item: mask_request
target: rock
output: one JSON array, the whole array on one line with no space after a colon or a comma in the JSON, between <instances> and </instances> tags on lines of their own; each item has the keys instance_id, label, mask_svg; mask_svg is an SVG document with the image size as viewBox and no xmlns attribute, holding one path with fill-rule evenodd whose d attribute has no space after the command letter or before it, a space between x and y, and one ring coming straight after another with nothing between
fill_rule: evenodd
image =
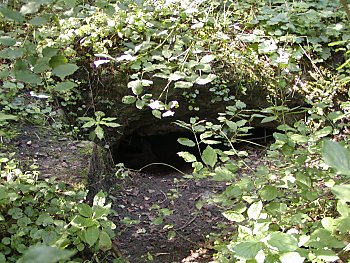
<instances>
[{"instance_id":1,"label":"rock","mask_svg":"<svg viewBox=\"0 0 350 263\"><path fill-rule=\"evenodd\" d=\"M19 135L6 145L8 150L16 152L15 156L20 162L21 170L28 170L33 163L37 165L40 172L39 178L50 178L54 177L58 181L71 185L77 188L89 189L88 197L91 199L96 193L105 188L110 183L107 183L109 173L111 172L112 163L107 153L104 149L93 142L89 141L77 141L73 139L66 138L65 140L60 140L56 131L47 128L43 129L35 126L25 126L20 129ZM36 140L37 148L27 147L27 143L22 143ZM40 134L40 140L37 139L36 134Z\"/></svg>"}]
</instances>

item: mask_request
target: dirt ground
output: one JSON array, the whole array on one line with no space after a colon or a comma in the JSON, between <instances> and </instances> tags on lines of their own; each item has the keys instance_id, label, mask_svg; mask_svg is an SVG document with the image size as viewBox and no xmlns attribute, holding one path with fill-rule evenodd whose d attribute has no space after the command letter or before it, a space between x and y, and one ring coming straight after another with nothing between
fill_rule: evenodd
<instances>
[{"instance_id":1,"label":"dirt ground","mask_svg":"<svg viewBox=\"0 0 350 263\"><path fill-rule=\"evenodd\" d=\"M117 213L114 221L126 223L119 225L117 240L117 245L124 257L133 263L153 261L161 263L182 262L211 262L213 250L210 249L210 244L206 243L206 237L209 233L218 231L217 223L223 219L221 213L213 206L205 204L198 210L197 202L208 198L210 194L220 192L226 186L222 183L210 181L197 181L184 179L178 172L169 172L165 173L134 173L129 180L125 181L121 191L118 191L113 200L114 209ZM159 215L162 208L171 210L173 214L165 216L163 224L158 225L152 223ZM176 236L171 239L169 235L175 232ZM132 219L137 224L128 224Z\"/></svg>"},{"instance_id":2,"label":"dirt ground","mask_svg":"<svg viewBox=\"0 0 350 263\"><path fill-rule=\"evenodd\" d=\"M111 218L117 226L116 233L116 238L113 243L114 252L126 260L120 262L140 263L145 262L165 263L180 262L214 262L212 245L208 240L209 234L235 228L229 221L225 220L218 208L205 202L211 194L220 193L225 187L225 183L205 180L186 179L180 172L165 170L154 170L145 172L131 172L123 179L118 178L112 173L113 180L106 180L103 184L107 190L115 212ZM15 151L17 157L21 162L21 166L28 167L33 164L37 165L43 178L54 176L62 180L77 186L81 180L86 182L87 169L93 161L91 154L85 149L91 149L89 142L79 142L47 130L26 127L19 136L10 141L8 150ZM260 149L253 149L249 154L250 165L256 166L262 153ZM192 168L184 168L185 173L190 173Z\"/></svg>"}]
</instances>

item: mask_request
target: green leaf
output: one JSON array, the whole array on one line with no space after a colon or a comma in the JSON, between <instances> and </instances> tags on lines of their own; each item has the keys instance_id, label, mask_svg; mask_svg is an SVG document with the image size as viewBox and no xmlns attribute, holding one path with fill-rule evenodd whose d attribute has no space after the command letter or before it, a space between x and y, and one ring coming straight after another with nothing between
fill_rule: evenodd
<instances>
[{"instance_id":1,"label":"green leaf","mask_svg":"<svg viewBox=\"0 0 350 263\"><path fill-rule=\"evenodd\" d=\"M108 122L103 124L106 126L111 127L115 128L120 127L121 127L121 125L117 123L112 122Z\"/></svg>"},{"instance_id":2,"label":"green leaf","mask_svg":"<svg viewBox=\"0 0 350 263\"><path fill-rule=\"evenodd\" d=\"M204 151L203 150L202 156L201 156L204 163L209 166L214 167L217 162L217 154L214 149L210 146L208 145Z\"/></svg>"},{"instance_id":3,"label":"green leaf","mask_svg":"<svg viewBox=\"0 0 350 263\"><path fill-rule=\"evenodd\" d=\"M140 95L142 93L143 89L143 85L141 80L135 80L128 83L128 88L131 88L133 93L136 95Z\"/></svg>"},{"instance_id":4,"label":"green leaf","mask_svg":"<svg viewBox=\"0 0 350 263\"><path fill-rule=\"evenodd\" d=\"M178 138L177 140L180 144L190 147L194 147L196 144L191 140L187 138Z\"/></svg>"},{"instance_id":5,"label":"green leaf","mask_svg":"<svg viewBox=\"0 0 350 263\"><path fill-rule=\"evenodd\" d=\"M321 221L322 226L327 230L332 233L335 229L336 228L335 224L335 220L333 218L329 217L324 217Z\"/></svg>"},{"instance_id":6,"label":"green leaf","mask_svg":"<svg viewBox=\"0 0 350 263\"><path fill-rule=\"evenodd\" d=\"M336 262L339 258L335 252L331 250L319 249L320 250L315 250L314 253L315 254L317 259L322 260L324 262Z\"/></svg>"},{"instance_id":7,"label":"green leaf","mask_svg":"<svg viewBox=\"0 0 350 263\"><path fill-rule=\"evenodd\" d=\"M177 154L185 160L185 162L196 162L196 157L194 155L187 152L178 152Z\"/></svg>"},{"instance_id":8,"label":"green leaf","mask_svg":"<svg viewBox=\"0 0 350 263\"><path fill-rule=\"evenodd\" d=\"M331 134L333 129L331 128L333 127L328 126L324 128L323 128L320 130L314 133L314 137L318 139L322 138L329 135L330 134Z\"/></svg>"},{"instance_id":9,"label":"green leaf","mask_svg":"<svg viewBox=\"0 0 350 263\"><path fill-rule=\"evenodd\" d=\"M350 202L350 184L344 184L342 185L337 185L331 188L332 192L334 193L337 198L343 202Z\"/></svg>"},{"instance_id":10,"label":"green leaf","mask_svg":"<svg viewBox=\"0 0 350 263\"><path fill-rule=\"evenodd\" d=\"M137 99L135 104L136 108L140 109L144 109L142 108L145 106L146 102L143 100Z\"/></svg>"},{"instance_id":11,"label":"green leaf","mask_svg":"<svg viewBox=\"0 0 350 263\"><path fill-rule=\"evenodd\" d=\"M298 247L298 241L294 236L280 232L273 232L275 233L270 234L267 243L271 246L278 249L279 251L284 252L291 252L295 251Z\"/></svg>"},{"instance_id":12,"label":"green leaf","mask_svg":"<svg viewBox=\"0 0 350 263\"><path fill-rule=\"evenodd\" d=\"M247 242L241 242L235 246L232 249L235 254L239 257L246 259L253 259L263 247L261 243L259 242L254 241L251 241Z\"/></svg>"},{"instance_id":13,"label":"green leaf","mask_svg":"<svg viewBox=\"0 0 350 263\"><path fill-rule=\"evenodd\" d=\"M172 81L176 81L180 79L182 79L186 77L186 74L181 72L177 72L179 71L173 73L172 72L168 78L168 80Z\"/></svg>"},{"instance_id":14,"label":"green leaf","mask_svg":"<svg viewBox=\"0 0 350 263\"><path fill-rule=\"evenodd\" d=\"M40 262L51 263L55 263L59 261L62 261L67 260L75 254L75 252L74 251L66 250L62 250L55 247L53 247L38 245L40 246L30 247L17 262L18 263L36 263Z\"/></svg>"},{"instance_id":15,"label":"green leaf","mask_svg":"<svg viewBox=\"0 0 350 263\"><path fill-rule=\"evenodd\" d=\"M16 59L20 58L24 55L25 51L25 49L23 48L16 48L18 47L12 48L6 48L0 51L0 58L9 59Z\"/></svg>"},{"instance_id":16,"label":"green leaf","mask_svg":"<svg viewBox=\"0 0 350 263\"><path fill-rule=\"evenodd\" d=\"M161 113L159 110L152 110L152 115L159 119L161 119L162 118Z\"/></svg>"},{"instance_id":17,"label":"green leaf","mask_svg":"<svg viewBox=\"0 0 350 263\"><path fill-rule=\"evenodd\" d=\"M93 210L94 215L93 216L94 219L101 219L99 218L104 217L108 216L109 212L110 212L110 208L108 207L97 206L93 206L92 210Z\"/></svg>"},{"instance_id":18,"label":"green leaf","mask_svg":"<svg viewBox=\"0 0 350 263\"><path fill-rule=\"evenodd\" d=\"M258 219L262 210L263 205L261 201L260 201L253 203L248 209L247 214L248 212L248 216L250 219L254 219L254 220Z\"/></svg>"},{"instance_id":19,"label":"green leaf","mask_svg":"<svg viewBox=\"0 0 350 263\"><path fill-rule=\"evenodd\" d=\"M61 65L68 63L68 59L65 56L61 55L54 55L52 54L58 51L56 49L52 49L46 50L45 48L47 54L48 55L44 57L50 57L49 66L54 69L55 68ZM43 52L44 54L44 51Z\"/></svg>"},{"instance_id":20,"label":"green leaf","mask_svg":"<svg viewBox=\"0 0 350 263\"><path fill-rule=\"evenodd\" d=\"M87 244L88 243L90 247L93 246L98 239L99 237L100 231L97 226L91 226L93 227L89 227L84 233L84 237Z\"/></svg>"},{"instance_id":21,"label":"green leaf","mask_svg":"<svg viewBox=\"0 0 350 263\"><path fill-rule=\"evenodd\" d=\"M108 232L102 231L101 230L99 237L99 247L102 251L106 251L110 249L111 249L112 245L112 243L111 239L107 233Z\"/></svg>"},{"instance_id":22,"label":"green leaf","mask_svg":"<svg viewBox=\"0 0 350 263\"><path fill-rule=\"evenodd\" d=\"M291 139L295 142L300 144L307 143L308 141L308 137L304 135L297 134L293 134L291 137Z\"/></svg>"},{"instance_id":23,"label":"green leaf","mask_svg":"<svg viewBox=\"0 0 350 263\"><path fill-rule=\"evenodd\" d=\"M16 42L16 40L8 36L1 36L0 38L0 42L2 45L9 46L13 46Z\"/></svg>"},{"instance_id":24,"label":"green leaf","mask_svg":"<svg viewBox=\"0 0 350 263\"><path fill-rule=\"evenodd\" d=\"M66 91L70 90L75 87L77 86L77 84L71 81L63 81L65 82L58 83L55 88L56 91Z\"/></svg>"},{"instance_id":25,"label":"green leaf","mask_svg":"<svg viewBox=\"0 0 350 263\"><path fill-rule=\"evenodd\" d=\"M266 201L270 201L274 199L278 196L278 192L276 187L274 186L264 186L259 192L259 194L262 200Z\"/></svg>"},{"instance_id":26,"label":"green leaf","mask_svg":"<svg viewBox=\"0 0 350 263\"><path fill-rule=\"evenodd\" d=\"M101 140L104 138L104 132L100 125L97 125L94 131L97 137Z\"/></svg>"},{"instance_id":27,"label":"green leaf","mask_svg":"<svg viewBox=\"0 0 350 263\"><path fill-rule=\"evenodd\" d=\"M280 255L280 257L281 263L303 263L305 259L303 256L302 258L298 252L287 252L289 253L284 253Z\"/></svg>"},{"instance_id":28,"label":"green leaf","mask_svg":"<svg viewBox=\"0 0 350 263\"><path fill-rule=\"evenodd\" d=\"M268 116L270 117L266 117L261 120L261 123L265 123L273 121L277 119L277 116Z\"/></svg>"},{"instance_id":29,"label":"green leaf","mask_svg":"<svg viewBox=\"0 0 350 263\"><path fill-rule=\"evenodd\" d=\"M0 112L0 122L2 121L13 120L17 120L17 116L10 114L6 114L2 112Z\"/></svg>"},{"instance_id":30,"label":"green leaf","mask_svg":"<svg viewBox=\"0 0 350 263\"><path fill-rule=\"evenodd\" d=\"M106 194L102 191L98 192L94 197L93 202L93 208L94 210L94 206L104 206L106 202Z\"/></svg>"},{"instance_id":31,"label":"green leaf","mask_svg":"<svg viewBox=\"0 0 350 263\"><path fill-rule=\"evenodd\" d=\"M214 55L205 55L205 56L201 58L200 63L207 64L205 63L209 63L214 60L216 56Z\"/></svg>"},{"instance_id":32,"label":"green leaf","mask_svg":"<svg viewBox=\"0 0 350 263\"><path fill-rule=\"evenodd\" d=\"M47 57L42 57L44 58L38 58L34 66L33 71L35 73L42 73L49 70L50 69L49 64L49 60L51 60Z\"/></svg>"},{"instance_id":33,"label":"green leaf","mask_svg":"<svg viewBox=\"0 0 350 263\"><path fill-rule=\"evenodd\" d=\"M28 14L32 14L38 12L39 8L40 8L41 4L36 1L31 1L24 5L23 4L20 10L20 13L24 15Z\"/></svg>"},{"instance_id":34,"label":"green leaf","mask_svg":"<svg viewBox=\"0 0 350 263\"><path fill-rule=\"evenodd\" d=\"M348 203L347 205L346 201L340 200L337 203L337 210L342 217L349 217L350 213L350 209ZM328 230L330 230L326 228L327 227L323 227L325 228Z\"/></svg>"},{"instance_id":35,"label":"green leaf","mask_svg":"<svg viewBox=\"0 0 350 263\"><path fill-rule=\"evenodd\" d=\"M54 56L58 53L58 49L56 48L49 47L45 47L42 52L42 54L44 57L48 57L50 58ZM68 62L67 60L66 63Z\"/></svg>"},{"instance_id":36,"label":"green leaf","mask_svg":"<svg viewBox=\"0 0 350 263\"><path fill-rule=\"evenodd\" d=\"M125 96L122 98L122 102L126 104L133 104L136 100L137 98L134 96Z\"/></svg>"},{"instance_id":37,"label":"green leaf","mask_svg":"<svg viewBox=\"0 0 350 263\"><path fill-rule=\"evenodd\" d=\"M239 222L237 223L244 221L245 219L245 217L241 214L234 211L227 211L221 214L223 215L223 216L229 220L233 222Z\"/></svg>"},{"instance_id":38,"label":"green leaf","mask_svg":"<svg viewBox=\"0 0 350 263\"><path fill-rule=\"evenodd\" d=\"M196 79L195 83L199 85L204 85L209 83L213 81L217 76L214 74L208 74L210 75L205 75L201 76Z\"/></svg>"},{"instance_id":39,"label":"green leaf","mask_svg":"<svg viewBox=\"0 0 350 263\"><path fill-rule=\"evenodd\" d=\"M41 78L37 75L28 70L18 70L20 71L15 71L15 75L17 80L20 81L32 84L40 84L41 82Z\"/></svg>"},{"instance_id":40,"label":"green leaf","mask_svg":"<svg viewBox=\"0 0 350 263\"><path fill-rule=\"evenodd\" d=\"M6 8L0 8L0 13L1 13L7 18L13 20L17 22L23 23L25 21L25 17L20 13L16 11Z\"/></svg>"},{"instance_id":41,"label":"green leaf","mask_svg":"<svg viewBox=\"0 0 350 263\"><path fill-rule=\"evenodd\" d=\"M89 117L82 117L78 119L83 120L87 120L89 121L85 123L82 127L83 128L89 128L95 125L96 125L96 121L93 119Z\"/></svg>"},{"instance_id":42,"label":"green leaf","mask_svg":"<svg viewBox=\"0 0 350 263\"><path fill-rule=\"evenodd\" d=\"M87 204L86 203L82 203L77 206L77 207L79 214L85 217L92 217L93 212L91 207Z\"/></svg>"},{"instance_id":43,"label":"green leaf","mask_svg":"<svg viewBox=\"0 0 350 263\"><path fill-rule=\"evenodd\" d=\"M74 73L79 67L77 65L68 63L67 64L56 66L52 72L52 74L57 76L61 78L63 80L65 77L70 75Z\"/></svg>"},{"instance_id":44,"label":"green leaf","mask_svg":"<svg viewBox=\"0 0 350 263\"><path fill-rule=\"evenodd\" d=\"M34 26L40 26L44 25L49 21L46 18L38 16L39 17L35 17L28 21L28 23Z\"/></svg>"},{"instance_id":45,"label":"green leaf","mask_svg":"<svg viewBox=\"0 0 350 263\"><path fill-rule=\"evenodd\" d=\"M345 175L350 175L350 154L347 149L346 149L338 143L332 141L326 140L323 145L322 154L325 163L329 166L335 169L339 172Z\"/></svg>"},{"instance_id":46,"label":"green leaf","mask_svg":"<svg viewBox=\"0 0 350 263\"><path fill-rule=\"evenodd\" d=\"M187 89L192 87L193 85L193 83L184 81L178 81L176 82L175 83L175 88L182 88Z\"/></svg>"}]
</instances>

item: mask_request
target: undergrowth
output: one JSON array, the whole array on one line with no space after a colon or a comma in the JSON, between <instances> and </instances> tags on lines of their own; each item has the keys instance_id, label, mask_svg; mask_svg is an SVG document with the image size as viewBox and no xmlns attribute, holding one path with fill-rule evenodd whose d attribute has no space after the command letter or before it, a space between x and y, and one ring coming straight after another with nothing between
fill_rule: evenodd
<instances>
[{"instance_id":1,"label":"undergrowth","mask_svg":"<svg viewBox=\"0 0 350 263\"><path fill-rule=\"evenodd\" d=\"M178 138L181 145L198 148L200 159L187 151L178 154L193 166L192 179L218 180L228 183L225 191L211 198L213 202L224 208L222 220L228 220L237 230L220 235L213 241L216 251L215 258L216 262L332 262L338 260L349 261L350 202L348 134L349 103L348 99L349 65L349 35L348 20L340 2L327 0L319 1L187 1L181 0L161 1L119 1L51 0L29 1L13 0L0 3L0 146L15 136L11 125L25 121L40 125L50 125L74 134L91 130L91 139L108 140L107 128L121 128L125 123L119 123L120 108L114 106L109 97L97 102L93 88L109 75L120 74L127 79L121 100L126 104L134 104L138 109L149 110L158 119L173 116L179 106L178 98L171 96L173 90L179 91L189 104L188 112L201 111L196 100L202 90L210 85L211 103L220 102L227 103L226 111L221 113L215 122L192 117L189 122L175 121L178 125L192 132L196 139ZM43 181L34 171L23 173L6 153L1 159L0 198L0 261L15 262L36 262L39 253L41 262L54 262L68 260L79 262L86 260L100 262L107 260L112 244L114 224L107 218L111 206L105 203L105 196L101 191L95 198L92 207L85 202L85 193L49 179ZM265 157L267 165L252 169L244 160L249 157L246 152L236 150L234 143L245 142L245 135L249 133L251 120L264 125L271 123L278 129ZM270 106L263 109L251 109L243 102L237 99L241 94L256 97L261 90ZM305 105L294 103L294 94L304 97ZM81 103L82 97L90 97L91 105ZM160 89L154 79L165 81ZM163 218L169 214L168 210L160 210ZM297 121L289 121L296 114L300 114ZM240 175L242 168L248 169L249 173ZM216 145L224 144L226 150Z\"/></svg>"}]
</instances>

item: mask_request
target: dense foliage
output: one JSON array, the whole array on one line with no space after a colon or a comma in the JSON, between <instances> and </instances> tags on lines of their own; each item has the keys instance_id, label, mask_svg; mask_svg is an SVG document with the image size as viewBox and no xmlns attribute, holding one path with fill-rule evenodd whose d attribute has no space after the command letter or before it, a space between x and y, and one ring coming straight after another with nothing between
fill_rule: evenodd
<instances>
[{"instance_id":1,"label":"dense foliage","mask_svg":"<svg viewBox=\"0 0 350 263\"><path fill-rule=\"evenodd\" d=\"M64 128L75 135L78 131L77 125L81 124L81 131L89 128L98 139L108 139L103 129L120 127L117 116L106 117L102 109L96 109L94 105L81 105L80 101L92 76L101 77L118 71L128 77L128 90L122 99L125 104L135 104L138 109L149 109L157 119L172 116L178 106L177 98L169 96L171 89L182 90L182 94L191 104L188 109L193 115L189 122L177 121L178 125L192 132L196 139L179 138L179 144L198 148L200 159L186 151L178 154L194 167L191 179L225 181L227 189L209 200L222 208L223 219L231 222L236 231L224 232L213 240L217 262L333 262L340 258L345 261L349 259L350 201L348 136L349 96L347 85L349 81L349 22L340 2L328 0L288 1L284 0L256 1L190 1L180 0L126 1L13 0L0 3L0 128L1 144L14 136L14 129L10 129L11 123L31 122L37 124L49 124L56 128ZM63 184L42 180L33 172L23 173L17 168L10 154L5 151L1 154L0 205L0 261L14 262L31 246L40 244L50 247L35 247L28 250L23 262L40 251L42 255L56 255L55 262L72 257L75 251L82 251L74 260L79 261L86 252L92 261L104 260L101 253L110 249L114 226L107 218L110 208L103 193L97 195L92 206L84 203L85 193L74 191ZM235 142L242 141L251 128L250 123L253 119L266 123L274 121L278 123L273 142L268 149L264 165L252 169L246 164L247 152L235 150ZM216 123L195 118L196 111L200 111L195 99L205 86L209 84L213 102L221 101L230 103L225 112L220 113ZM236 99L236 91L250 95L258 87L266 91L270 106L264 109L247 109L246 104ZM76 105L74 129L62 119L61 108ZM289 108L295 93L305 96L306 107ZM160 93L154 93L152 76L166 81ZM293 113L305 113L305 118L292 124L285 121ZM51 248L69 248L72 253ZM202 209L202 201L197 204L197 209Z\"/></svg>"}]
</instances>

